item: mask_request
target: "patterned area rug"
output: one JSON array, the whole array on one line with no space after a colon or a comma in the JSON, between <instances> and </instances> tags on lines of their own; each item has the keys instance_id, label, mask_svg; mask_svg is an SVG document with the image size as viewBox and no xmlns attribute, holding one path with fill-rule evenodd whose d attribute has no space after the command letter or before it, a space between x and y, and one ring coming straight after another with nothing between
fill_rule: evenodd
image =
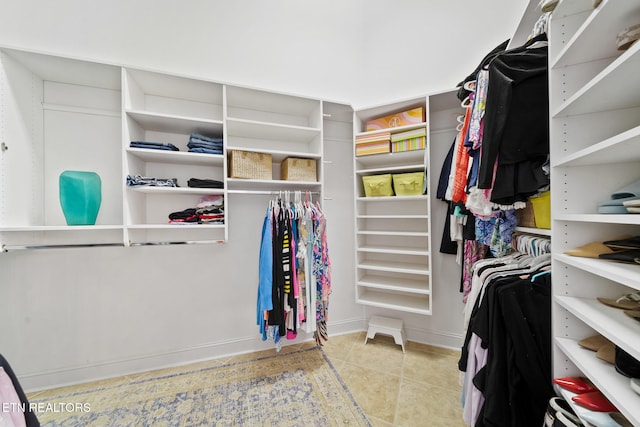
<instances>
[{"instance_id":1,"label":"patterned area rug","mask_svg":"<svg viewBox=\"0 0 640 427\"><path fill-rule=\"evenodd\" d=\"M319 348L315 347L248 360L195 369L185 367L181 370L164 371L160 374L139 375L130 380L109 380L37 393L30 397L31 406L38 409L38 416L43 426L283 426L335 426L339 425L366 426L370 424L330 362Z\"/></svg>"}]
</instances>

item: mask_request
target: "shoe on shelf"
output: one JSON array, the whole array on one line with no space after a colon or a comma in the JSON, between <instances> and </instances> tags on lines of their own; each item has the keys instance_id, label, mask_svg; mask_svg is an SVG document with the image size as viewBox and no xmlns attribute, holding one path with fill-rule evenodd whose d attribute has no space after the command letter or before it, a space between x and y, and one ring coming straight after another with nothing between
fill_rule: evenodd
<instances>
[{"instance_id":1,"label":"shoe on shelf","mask_svg":"<svg viewBox=\"0 0 640 427\"><path fill-rule=\"evenodd\" d=\"M577 342L582 347L589 350L596 352L602 347L607 344L611 344L611 341L607 339L607 338L600 334L595 334L597 335L589 336Z\"/></svg>"},{"instance_id":2,"label":"shoe on shelf","mask_svg":"<svg viewBox=\"0 0 640 427\"><path fill-rule=\"evenodd\" d=\"M554 427L582 427L585 425L580 422L581 421L576 422L565 414L563 413L558 413L556 418L552 425Z\"/></svg>"},{"instance_id":3,"label":"shoe on shelf","mask_svg":"<svg viewBox=\"0 0 640 427\"><path fill-rule=\"evenodd\" d=\"M547 410L545 415L544 426L547 427L551 427L556 425L575 426L573 425L580 426L582 425L579 419L567 401L560 397L553 397L548 401ZM558 421L564 422L564 424L557 424ZM567 424L568 421L572 424Z\"/></svg>"},{"instance_id":4,"label":"shoe on shelf","mask_svg":"<svg viewBox=\"0 0 640 427\"><path fill-rule=\"evenodd\" d=\"M604 254L612 253L615 251L603 243L599 242L593 242L574 248L570 249L564 252L564 253L568 255L581 257L592 258L599 258L599 255Z\"/></svg>"},{"instance_id":5,"label":"shoe on shelf","mask_svg":"<svg viewBox=\"0 0 640 427\"><path fill-rule=\"evenodd\" d=\"M591 410L599 412L619 412L617 408L599 391L594 392L586 393L578 395L572 397L572 400L576 403Z\"/></svg>"},{"instance_id":6,"label":"shoe on shelf","mask_svg":"<svg viewBox=\"0 0 640 427\"><path fill-rule=\"evenodd\" d=\"M597 358L606 362L610 364L615 365L615 350L616 346L612 343L608 343L598 349L596 353Z\"/></svg>"},{"instance_id":7,"label":"shoe on shelf","mask_svg":"<svg viewBox=\"0 0 640 427\"><path fill-rule=\"evenodd\" d=\"M627 377L632 378L640 378L640 362L628 353L619 347L615 347L615 368L617 372Z\"/></svg>"},{"instance_id":8,"label":"shoe on shelf","mask_svg":"<svg viewBox=\"0 0 640 427\"><path fill-rule=\"evenodd\" d=\"M632 44L640 38L640 24L637 24L626 28L620 32L618 34L616 39L617 41L618 50L622 51L630 48Z\"/></svg>"},{"instance_id":9,"label":"shoe on shelf","mask_svg":"<svg viewBox=\"0 0 640 427\"><path fill-rule=\"evenodd\" d=\"M634 310L624 310L624 313L628 316L638 321L640 321L640 309L636 309Z\"/></svg>"},{"instance_id":10,"label":"shoe on shelf","mask_svg":"<svg viewBox=\"0 0 640 427\"><path fill-rule=\"evenodd\" d=\"M580 394L590 392L597 391L597 388L592 384L584 377L564 377L562 378L554 378L552 381L553 383L558 385L563 388L577 394Z\"/></svg>"},{"instance_id":11,"label":"shoe on shelf","mask_svg":"<svg viewBox=\"0 0 640 427\"><path fill-rule=\"evenodd\" d=\"M631 310L640 309L640 292L635 292L633 293L625 294L616 299L612 299L608 298L598 297L597 300L605 305L626 310Z\"/></svg>"},{"instance_id":12,"label":"shoe on shelf","mask_svg":"<svg viewBox=\"0 0 640 427\"><path fill-rule=\"evenodd\" d=\"M542 13L543 12L552 12L555 8L559 2L559 0L541 0L540 5Z\"/></svg>"}]
</instances>

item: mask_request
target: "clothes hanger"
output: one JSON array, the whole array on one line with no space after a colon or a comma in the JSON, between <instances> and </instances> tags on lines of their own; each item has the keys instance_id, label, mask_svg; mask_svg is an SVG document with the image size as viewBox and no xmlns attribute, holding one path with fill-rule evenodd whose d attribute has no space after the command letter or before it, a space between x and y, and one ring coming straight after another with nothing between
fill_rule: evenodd
<instances>
[{"instance_id":1,"label":"clothes hanger","mask_svg":"<svg viewBox=\"0 0 640 427\"><path fill-rule=\"evenodd\" d=\"M551 274L551 270L546 270L535 274L532 276L531 276L530 280L532 283L535 282L536 279L545 275Z\"/></svg>"}]
</instances>

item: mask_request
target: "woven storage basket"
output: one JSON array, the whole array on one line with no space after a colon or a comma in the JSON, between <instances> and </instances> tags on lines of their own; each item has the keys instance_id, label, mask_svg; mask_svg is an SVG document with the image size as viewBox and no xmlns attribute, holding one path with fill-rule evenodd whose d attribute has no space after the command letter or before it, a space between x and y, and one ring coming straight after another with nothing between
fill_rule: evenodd
<instances>
[{"instance_id":1,"label":"woven storage basket","mask_svg":"<svg viewBox=\"0 0 640 427\"><path fill-rule=\"evenodd\" d=\"M281 162L281 180L304 181L309 181L316 182L317 178L316 159L292 158L287 158Z\"/></svg>"},{"instance_id":2,"label":"woven storage basket","mask_svg":"<svg viewBox=\"0 0 640 427\"><path fill-rule=\"evenodd\" d=\"M517 225L523 227L536 228L533 206L531 202L527 202L525 208L521 209L517 209L516 212Z\"/></svg>"},{"instance_id":3,"label":"woven storage basket","mask_svg":"<svg viewBox=\"0 0 640 427\"><path fill-rule=\"evenodd\" d=\"M234 178L257 179L268 180L272 180L272 158L271 154L251 152L238 150L231 150L229 156L229 177Z\"/></svg>"}]
</instances>

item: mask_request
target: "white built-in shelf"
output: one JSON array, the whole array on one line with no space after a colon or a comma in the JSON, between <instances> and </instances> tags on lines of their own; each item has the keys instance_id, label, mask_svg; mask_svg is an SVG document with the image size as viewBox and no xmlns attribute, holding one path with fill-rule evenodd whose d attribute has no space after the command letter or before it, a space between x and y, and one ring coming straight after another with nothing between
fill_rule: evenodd
<instances>
[{"instance_id":1,"label":"white built-in shelf","mask_svg":"<svg viewBox=\"0 0 640 427\"><path fill-rule=\"evenodd\" d=\"M629 379L616 372L615 367L597 358L594 352L581 348L577 342L596 331L640 359L640 323L625 315L623 311L600 303L595 297L614 297L631 289L640 290L640 266L601 259L571 256L561 252L586 244L585 239L602 239L605 232L637 234L640 229L640 214L597 214L597 201L607 197L591 194L596 189L610 188L639 178L640 148L640 81L637 77L640 69L640 43L635 43L626 51L617 51L616 35L622 30L640 21L640 3L636 0L602 0L595 9L591 0L561 0L551 16L549 34L550 120L550 134L552 238L552 266L554 273L552 280L552 320L554 339L553 376L586 376L635 425L640 425L640 397L630 389Z\"/></svg>"},{"instance_id":2,"label":"white built-in shelf","mask_svg":"<svg viewBox=\"0 0 640 427\"><path fill-rule=\"evenodd\" d=\"M593 383L620 411L633 425L640 425L640 414L637 409L640 408L640 396L630 390L630 379L616 372L614 366L596 357L594 352L580 347L577 341L567 338L555 337L555 343L580 371L587 373L589 378Z\"/></svg>"},{"instance_id":3,"label":"white built-in shelf","mask_svg":"<svg viewBox=\"0 0 640 427\"><path fill-rule=\"evenodd\" d=\"M272 190L276 191L283 190L302 190L311 189L315 192L321 186L321 182L307 181L268 180L247 179L235 178L227 178L229 193L233 193L234 190Z\"/></svg>"},{"instance_id":4,"label":"white built-in shelf","mask_svg":"<svg viewBox=\"0 0 640 427\"><path fill-rule=\"evenodd\" d=\"M382 289L393 291L426 295L430 294L429 284L423 280L401 278L384 276L371 275L367 274L362 277L357 281L357 285L363 287Z\"/></svg>"},{"instance_id":5,"label":"white built-in shelf","mask_svg":"<svg viewBox=\"0 0 640 427\"><path fill-rule=\"evenodd\" d=\"M573 95L563 103L553 113L554 118L590 113L635 107L640 106L640 81L637 76L640 65L640 43L635 43L626 51Z\"/></svg>"},{"instance_id":6,"label":"white built-in shelf","mask_svg":"<svg viewBox=\"0 0 640 427\"><path fill-rule=\"evenodd\" d=\"M276 123L285 123L303 125L313 122L315 117L319 117L321 103L320 100L275 92L269 92L257 89L247 88L235 86L227 86L226 91L228 107L228 117L233 118L252 119L258 116L263 117L265 114L269 116L269 121Z\"/></svg>"},{"instance_id":7,"label":"white built-in shelf","mask_svg":"<svg viewBox=\"0 0 640 427\"><path fill-rule=\"evenodd\" d=\"M165 223L161 224L133 224L127 225L127 229L146 230L188 230L193 228L198 229L224 229L224 224L202 224L196 223L174 224Z\"/></svg>"},{"instance_id":8,"label":"white built-in shelf","mask_svg":"<svg viewBox=\"0 0 640 427\"><path fill-rule=\"evenodd\" d=\"M120 66L99 63L32 52L3 48L2 51L18 61L44 81L58 82L91 87L96 87L119 91L121 88L121 70Z\"/></svg>"},{"instance_id":9,"label":"white built-in shelf","mask_svg":"<svg viewBox=\"0 0 640 427\"><path fill-rule=\"evenodd\" d=\"M376 245L378 246L363 245L365 246L359 246L358 251L362 252L375 253L391 254L412 255L426 256L429 255L429 251L425 249L405 247L387 246Z\"/></svg>"},{"instance_id":10,"label":"white built-in shelf","mask_svg":"<svg viewBox=\"0 0 640 427\"><path fill-rule=\"evenodd\" d=\"M132 186L126 188L129 190L149 194L161 194L184 195L220 195L224 194L224 189L202 188L178 187L166 187L144 186Z\"/></svg>"},{"instance_id":11,"label":"white built-in shelf","mask_svg":"<svg viewBox=\"0 0 640 427\"><path fill-rule=\"evenodd\" d=\"M428 97L418 97L384 105L376 106L357 111L354 117L353 162L354 169L356 261L356 301L364 305L405 312L426 315L432 314L431 299L431 267L430 203L428 195L402 196L364 197L363 176L387 174L398 174L424 171L430 159L426 154L429 149L429 128L426 124L432 125L429 116L421 123L370 131L365 131L367 121L421 107L428 114ZM396 134L415 129L425 129L425 149L360 156L355 156L356 138L384 133ZM455 106L455 96L451 93L438 99ZM435 120L436 127L441 124L441 120ZM427 176L425 185L429 186L429 176ZM442 124L444 128L453 124Z\"/></svg>"},{"instance_id":12,"label":"white built-in shelf","mask_svg":"<svg viewBox=\"0 0 640 427\"><path fill-rule=\"evenodd\" d=\"M390 202L388 201L399 202L417 200L423 200L427 202L428 196L424 195L418 196L394 196L372 197L357 197L357 201L370 202Z\"/></svg>"},{"instance_id":13,"label":"white built-in shelf","mask_svg":"<svg viewBox=\"0 0 640 427\"><path fill-rule=\"evenodd\" d=\"M264 140L274 140L294 142L308 142L312 141L319 136L321 132L320 128L281 124L276 123L234 118L227 118L227 134L232 137L240 137Z\"/></svg>"},{"instance_id":14,"label":"white built-in shelf","mask_svg":"<svg viewBox=\"0 0 640 427\"><path fill-rule=\"evenodd\" d=\"M420 171L424 170L424 163L419 164L403 165L398 166L380 167L361 169L356 170L356 173L360 175L378 174L389 173L394 173L398 172L402 173L405 172Z\"/></svg>"},{"instance_id":15,"label":"white built-in shelf","mask_svg":"<svg viewBox=\"0 0 640 427\"><path fill-rule=\"evenodd\" d=\"M294 95L224 84L187 76L55 56L6 48L1 48L0 78L6 90L0 98L0 112L12 110L15 114L4 114L6 139L22 141L29 150L9 150L14 166L3 179L7 184L2 189L0 208L2 220L0 242L3 246L86 245L119 242L123 245L174 242L202 243L224 241L228 238L228 225L168 225L156 216L172 211L188 197L192 203L200 195L223 195L228 209L227 193L270 194L276 191L299 190L322 194L323 181L246 180L227 178L227 153L233 149L271 154L274 177L278 177L278 164L287 157L317 160L318 176L323 177L324 137L351 144L353 138L353 110L350 106ZM98 220L125 224L110 226L43 226L64 222L60 215L58 200L49 187L56 177L64 156L43 156L51 146L74 155L68 161L101 173L103 200L109 201ZM190 153L186 147L191 133L224 138L222 154ZM155 176L177 176L182 187L124 186L123 177L130 175ZM224 182L224 189L186 187L185 177L213 176ZM130 147L130 141L148 141L175 144L181 151L154 150ZM60 111L66 114L44 116L43 111ZM24 175L31 177L24 188L14 184L24 182ZM6 212L22 212L21 216L7 215ZM75 127L68 132L59 132L70 126Z\"/></svg>"},{"instance_id":16,"label":"white built-in shelf","mask_svg":"<svg viewBox=\"0 0 640 427\"><path fill-rule=\"evenodd\" d=\"M637 23L635 19L640 15L640 4L635 0L615 0L615 2L605 2L599 7L591 12L570 40L559 53L556 59L551 61L551 67L556 68L601 59L618 56L620 53L615 42L615 34L606 35L602 33L602 28L618 28L622 30L629 25ZM573 6L579 13L581 8L592 6L587 2L575 2ZM568 9L559 8L561 14Z\"/></svg>"},{"instance_id":17,"label":"white built-in shelf","mask_svg":"<svg viewBox=\"0 0 640 427\"><path fill-rule=\"evenodd\" d=\"M128 91L130 96L125 97L126 103L126 108L135 110L142 109L150 111L162 109L163 111L179 109L183 111L186 107L189 111L208 111L211 116L215 110L220 110L223 103L223 84L172 74L134 68L125 68L126 79L129 86Z\"/></svg>"},{"instance_id":18,"label":"white built-in shelf","mask_svg":"<svg viewBox=\"0 0 640 427\"><path fill-rule=\"evenodd\" d=\"M574 15L586 12L590 13L593 9L592 3L587 1L581 0L564 0L559 2L553 12L552 17Z\"/></svg>"},{"instance_id":19,"label":"white built-in shelf","mask_svg":"<svg viewBox=\"0 0 640 427\"><path fill-rule=\"evenodd\" d=\"M403 152L387 153L376 154L356 157L356 167L358 171L365 169L385 168L398 167L405 168L409 165L424 165L424 150L412 150Z\"/></svg>"},{"instance_id":20,"label":"white built-in shelf","mask_svg":"<svg viewBox=\"0 0 640 427\"><path fill-rule=\"evenodd\" d=\"M559 221L580 222L605 223L625 224L632 225L640 225L640 215L636 214L559 214L554 219Z\"/></svg>"},{"instance_id":21,"label":"white built-in shelf","mask_svg":"<svg viewBox=\"0 0 640 427\"><path fill-rule=\"evenodd\" d=\"M224 155L209 154L201 153L196 153L181 151L174 151L150 149L138 148L127 148L126 152L146 162L151 162L173 164L215 166L222 166L225 160Z\"/></svg>"},{"instance_id":22,"label":"white built-in shelf","mask_svg":"<svg viewBox=\"0 0 640 427\"><path fill-rule=\"evenodd\" d=\"M0 227L0 232L53 232L86 231L115 230L121 230L125 227L122 225L77 225L73 226L65 225L41 225L39 226L4 226Z\"/></svg>"},{"instance_id":23,"label":"white built-in shelf","mask_svg":"<svg viewBox=\"0 0 640 427\"><path fill-rule=\"evenodd\" d=\"M223 127L223 122L219 120L214 120L169 114L156 113L136 110L130 110L125 113L139 124L143 129L169 133L182 134L200 133L212 137L216 135L222 135Z\"/></svg>"},{"instance_id":24,"label":"white built-in shelf","mask_svg":"<svg viewBox=\"0 0 640 427\"><path fill-rule=\"evenodd\" d=\"M515 227L515 231L517 231L529 234L533 234L543 236L551 236L551 230L549 229L536 228L528 227L523 227L517 226L519 227Z\"/></svg>"},{"instance_id":25,"label":"white built-in shelf","mask_svg":"<svg viewBox=\"0 0 640 427\"><path fill-rule=\"evenodd\" d=\"M356 302L367 305L388 309L425 315L430 315L431 313L429 301L429 296L418 296L414 294L406 294L399 292L378 291L370 288L365 289L367 290L362 290L357 298Z\"/></svg>"},{"instance_id":26,"label":"white built-in shelf","mask_svg":"<svg viewBox=\"0 0 640 427\"><path fill-rule=\"evenodd\" d=\"M556 296L555 300L575 316L594 329L622 348L636 359L640 360L640 340L638 340L638 334L640 334L640 322L624 314L623 310L608 306L599 302L598 299L563 296Z\"/></svg>"},{"instance_id":27,"label":"white built-in shelf","mask_svg":"<svg viewBox=\"0 0 640 427\"><path fill-rule=\"evenodd\" d=\"M426 219L430 216L426 215L414 215L409 214L405 215L358 215L356 219L398 219L402 220L409 219Z\"/></svg>"},{"instance_id":28,"label":"white built-in shelf","mask_svg":"<svg viewBox=\"0 0 640 427\"><path fill-rule=\"evenodd\" d=\"M366 230L360 230L356 233L359 235L382 236L389 236L410 237L428 237L430 233L419 231L400 231Z\"/></svg>"},{"instance_id":29,"label":"white built-in shelf","mask_svg":"<svg viewBox=\"0 0 640 427\"><path fill-rule=\"evenodd\" d=\"M404 262L378 261L369 260L357 263L357 268L360 269L382 271L400 273L407 273L419 275L429 275L430 273L429 267L425 264L420 264Z\"/></svg>"},{"instance_id":30,"label":"white built-in shelf","mask_svg":"<svg viewBox=\"0 0 640 427\"><path fill-rule=\"evenodd\" d=\"M580 166L606 164L614 163L635 162L640 161L640 125L633 128L567 156L557 159L552 166Z\"/></svg>"},{"instance_id":31,"label":"white built-in shelf","mask_svg":"<svg viewBox=\"0 0 640 427\"><path fill-rule=\"evenodd\" d=\"M640 267L636 265L605 260L582 257L571 256L566 254L554 254L553 258L558 261L590 273L610 280L615 281L630 287L640 290Z\"/></svg>"}]
</instances>

